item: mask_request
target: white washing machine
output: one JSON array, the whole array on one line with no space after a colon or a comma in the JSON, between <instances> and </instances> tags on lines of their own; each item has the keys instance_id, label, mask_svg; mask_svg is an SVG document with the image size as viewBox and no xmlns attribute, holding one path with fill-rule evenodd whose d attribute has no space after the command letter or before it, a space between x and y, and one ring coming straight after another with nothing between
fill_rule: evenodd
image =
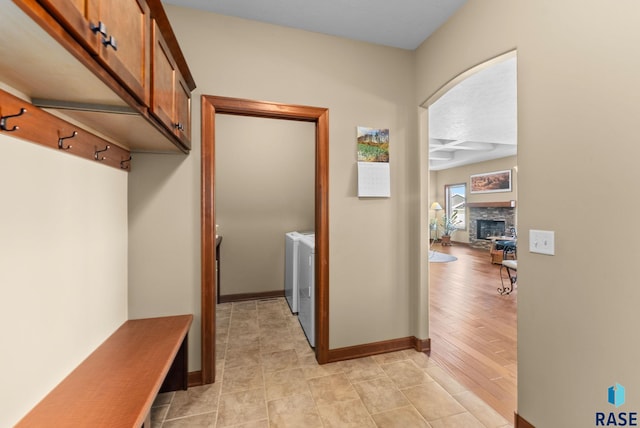
<instances>
[{"instance_id":1,"label":"white washing machine","mask_svg":"<svg viewBox=\"0 0 640 428\"><path fill-rule=\"evenodd\" d=\"M298 305L298 319L304 331L311 346L315 348L315 247L315 234L313 235L304 236L299 240L298 251L298 294L299 298Z\"/></svg>"},{"instance_id":2,"label":"white washing machine","mask_svg":"<svg viewBox=\"0 0 640 428\"><path fill-rule=\"evenodd\" d=\"M286 299L291 310L294 314L298 312L298 286L297 288L298 276L297 272L298 268L298 245L299 241L302 236L299 232L293 232L285 233L285 281L284 286Z\"/></svg>"},{"instance_id":3,"label":"white washing machine","mask_svg":"<svg viewBox=\"0 0 640 428\"><path fill-rule=\"evenodd\" d=\"M284 282L285 296L288 304L293 314L298 313L298 303L299 299L298 294L298 249L300 239L304 236L313 236L315 232L301 232L293 231L285 234L285 265Z\"/></svg>"}]
</instances>

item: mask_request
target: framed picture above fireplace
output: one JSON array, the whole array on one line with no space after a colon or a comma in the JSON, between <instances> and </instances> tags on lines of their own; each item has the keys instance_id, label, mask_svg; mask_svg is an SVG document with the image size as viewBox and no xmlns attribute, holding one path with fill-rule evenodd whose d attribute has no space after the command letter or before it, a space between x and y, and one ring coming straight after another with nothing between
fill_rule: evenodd
<instances>
[{"instance_id":1,"label":"framed picture above fireplace","mask_svg":"<svg viewBox=\"0 0 640 428\"><path fill-rule=\"evenodd\" d=\"M504 192L509 192L512 190L511 175L511 170L505 170L501 171L497 171L479 174L470 175L470 193L481 193Z\"/></svg>"}]
</instances>

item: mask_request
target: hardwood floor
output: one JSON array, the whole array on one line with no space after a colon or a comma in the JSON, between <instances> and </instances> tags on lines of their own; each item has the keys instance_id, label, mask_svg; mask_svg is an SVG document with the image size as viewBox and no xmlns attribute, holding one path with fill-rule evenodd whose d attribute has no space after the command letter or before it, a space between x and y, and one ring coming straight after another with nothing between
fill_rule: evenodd
<instances>
[{"instance_id":1,"label":"hardwood floor","mask_svg":"<svg viewBox=\"0 0 640 428\"><path fill-rule=\"evenodd\" d=\"M462 244L444 247L436 243L431 249L456 256L458 261L446 263L430 263L430 317L431 357L447 370L461 383L471 390L508 420L512 421L517 402L517 288L511 295L500 296L497 291L500 286L499 265L491 264L488 250L474 249Z\"/></svg>"}]
</instances>

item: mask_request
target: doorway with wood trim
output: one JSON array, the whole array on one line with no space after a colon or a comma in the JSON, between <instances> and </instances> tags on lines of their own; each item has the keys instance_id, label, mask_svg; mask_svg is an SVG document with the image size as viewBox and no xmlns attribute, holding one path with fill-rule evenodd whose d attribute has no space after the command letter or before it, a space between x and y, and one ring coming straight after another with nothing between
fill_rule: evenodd
<instances>
[{"instance_id":1,"label":"doorway with wood trim","mask_svg":"<svg viewBox=\"0 0 640 428\"><path fill-rule=\"evenodd\" d=\"M216 296L215 181L215 114L222 114L312 122L316 125L315 138L315 229L316 239L315 262L315 301L316 309L315 314L316 358L320 364L328 362L329 340L329 264L328 155L328 109L315 107L203 95L201 99L202 131L201 208L201 255L202 259L201 278L201 383L206 384L215 382L215 324Z\"/></svg>"}]
</instances>

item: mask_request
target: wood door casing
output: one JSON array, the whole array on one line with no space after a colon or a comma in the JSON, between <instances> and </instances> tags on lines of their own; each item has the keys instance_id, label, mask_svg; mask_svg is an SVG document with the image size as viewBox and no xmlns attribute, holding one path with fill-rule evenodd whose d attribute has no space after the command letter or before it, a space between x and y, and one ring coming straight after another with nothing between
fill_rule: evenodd
<instances>
[{"instance_id":1,"label":"wood door casing","mask_svg":"<svg viewBox=\"0 0 640 428\"><path fill-rule=\"evenodd\" d=\"M328 109L324 108L283 104L203 95L201 99L202 139L201 200L201 324L201 368L202 385L215 382L215 323L216 289L215 266L216 251L215 246L215 114L225 114L312 122L316 124L315 173L315 231L316 235L315 270L315 308L316 359L321 364L329 362L329 185L328 163L329 159Z\"/></svg>"}]
</instances>

